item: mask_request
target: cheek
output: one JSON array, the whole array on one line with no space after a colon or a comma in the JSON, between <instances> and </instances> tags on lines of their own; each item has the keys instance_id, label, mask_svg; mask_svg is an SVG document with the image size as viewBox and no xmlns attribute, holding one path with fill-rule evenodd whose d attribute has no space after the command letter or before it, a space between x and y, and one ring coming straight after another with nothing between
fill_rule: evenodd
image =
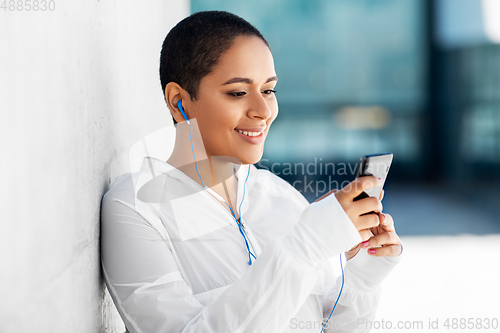
<instances>
[{"instance_id":1,"label":"cheek","mask_svg":"<svg viewBox=\"0 0 500 333\"><path fill-rule=\"evenodd\" d=\"M226 114L224 115L215 113L205 124L204 132L207 136L207 141L218 144L222 143L227 144L233 134L234 130L238 123Z\"/></svg>"},{"instance_id":2,"label":"cheek","mask_svg":"<svg viewBox=\"0 0 500 333\"><path fill-rule=\"evenodd\" d=\"M278 106L276 101L275 104L271 107L272 113L272 114L269 120L269 123L271 123L277 118L279 111Z\"/></svg>"}]
</instances>

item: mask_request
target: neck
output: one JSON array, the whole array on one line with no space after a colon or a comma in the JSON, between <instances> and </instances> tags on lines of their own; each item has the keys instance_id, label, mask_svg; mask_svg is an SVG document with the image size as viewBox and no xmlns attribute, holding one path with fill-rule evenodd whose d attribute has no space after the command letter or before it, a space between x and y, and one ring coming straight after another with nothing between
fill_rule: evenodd
<instances>
[{"instance_id":1,"label":"neck","mask_svg":"<svg viewBox=\"0 0 500 333\"><path fill-rule=\"evenodd\" d=\"M181 171L197 182L202 186L202 180L204 185L209 187L213 187L221 184L235 181L233 169L234 165L232 159L228 157L213 156L206 152L200 132L197 124L196 119L190 119L191 127L192 148L189 132L189 128L187 122L176 123L176 137L173 151L167 162ZM196 157L196 166L193 154L193 149Z\"/></svg>"}]
</instances>

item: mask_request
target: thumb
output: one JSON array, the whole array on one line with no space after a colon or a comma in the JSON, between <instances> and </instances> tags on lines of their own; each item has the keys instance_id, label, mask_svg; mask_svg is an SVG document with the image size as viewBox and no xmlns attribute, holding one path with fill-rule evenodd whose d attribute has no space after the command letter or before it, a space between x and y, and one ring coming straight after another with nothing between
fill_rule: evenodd
<instances>
[{"instance_id":1,"label":"thumb","mask_svg":"<svg viewBox=\"0 0 500 333\"><path fill-rule=\"evenodd\" d=\"M380 178L373 176L365 176L357 178L353 181L348 184L337 193L337 198L339 195L344 199L351 200L358 196L366 190L374 187L382 185L382 181Z\"/></svg>"}]
</instances>

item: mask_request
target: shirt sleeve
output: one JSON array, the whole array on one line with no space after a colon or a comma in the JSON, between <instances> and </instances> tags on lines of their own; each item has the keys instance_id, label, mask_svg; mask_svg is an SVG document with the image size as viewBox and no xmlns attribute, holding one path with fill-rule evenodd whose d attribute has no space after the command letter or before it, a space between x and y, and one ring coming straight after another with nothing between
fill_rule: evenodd
<instances>
[{"instance_id":1,"label":"shirt sleeve","mask_svg":"<svg viewBox=\"0 0 500 333\"><path fill-rule=\"evenodd\" d=\"M282 332L290 324L290 320L302 306L317 281L316 266L324 260L340 254L359 243L361 239L358 232L333 194L323 200L310 204L303 212L298 222L288 234L276 238L264 246L259 257L248 269L241 279L228 287L213 303L203 306L193 294L192 290L180 274L169 246L161 236L135 208L133 204L112 196L103 198L101 217L101 234L102 262L105 281L129 332Z\"/></svg>"},{"instance_id":2,"label":"shirt sleeve","mask_svg":"<svg viewBox=\"0 0 500 333\"><path fill-rule=\"evenodd\" d=\"M351 333L370 332L370 327L369 323L374 321L380 298L381 290L381 284L393 269L401 261L402 254L396 257L378 257L370 256L365 249L361 248L356 255L345 263L344 278L344 284L341 295L333 313L325 328L326 332ZM324 318L328 318L333 308L342 287L342 276L339 275L334 286L324 300Z\"/></svg>"}]
</instances>

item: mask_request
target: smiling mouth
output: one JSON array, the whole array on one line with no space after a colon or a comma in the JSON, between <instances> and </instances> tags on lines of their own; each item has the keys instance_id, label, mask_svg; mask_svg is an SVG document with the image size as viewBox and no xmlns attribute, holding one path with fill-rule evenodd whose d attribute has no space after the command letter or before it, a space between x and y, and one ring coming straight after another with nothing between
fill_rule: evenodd
<instances>
[{"instance_id":1,"label":"smiling mouth","mask_svg":"<svg viewBox=\"0 0 500 333\"><path fill-rule=\"evenodd\" d=\"M267 124L262 125L264 126L249 127L245 128L234 128L235 131L239 132L239 133L248 137L258 137L262 136L264 132L267 127Z\"/></svg>"},{"instance_id":2,"label":"smiling mouth","mask_svg":"<svg viewBox=\"0 0 500 333\"><path fill-rule=\"evenodd\" d=\"M250 137L258 136L262 134L264 130L256 132L248 131L244 131L237 129L234 130L237 131L242 134Z\"/></svg>"}]
</instances>

